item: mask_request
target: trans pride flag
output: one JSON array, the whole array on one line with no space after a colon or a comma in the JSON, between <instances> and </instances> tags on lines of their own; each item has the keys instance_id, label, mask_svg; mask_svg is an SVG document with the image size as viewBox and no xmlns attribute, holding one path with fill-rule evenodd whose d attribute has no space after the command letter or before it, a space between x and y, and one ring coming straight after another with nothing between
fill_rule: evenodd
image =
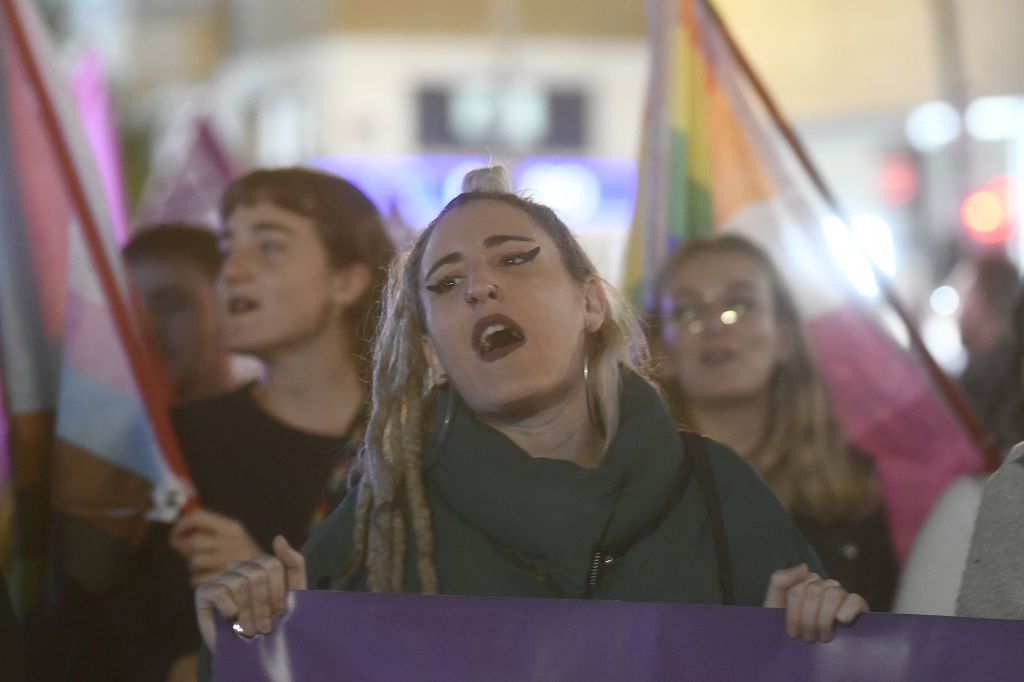
<instances>
[{"instance_id":1,"label":"trans pride flag","mask_svg":"<svg viewBox=\"0 0 1024 682\"><path fill-rule=\"evenodd\" d=\"M25 610L41 595L45 573L54 567L89 589L102 590L116 581L115 560L142 537L148 519L172 520L190 495L191 487L171 433L163 393L128 311L125 278L101 188L67 88L54 67L56 61L45 30L31 4L22 0L0 0L0 339L0 374L3 378L10 475L14 498L14 528L0 528L0 546L12 545L11 565L4 568L18 609Z\"/></svg>"},{"instance_id":2,"label":"trans pride flag","mask_svg":"<svg viewBox=\"0 0 1024 682\"><path fill-rule=\"evenodd\" d=\"M80 56L73 70L71 88L80 118L101 182L116 242L122 245L127 241L130 232L128 222L119 144L113 107L99 55L88 50Z\"/></svg>"},{"instance_id":3,"label":"trans pride flag","mask_svg":"<svg viewBox=\"0 0 1024 682\"><path fill-rule=\"evenodd\" d=\"M876 458L896 553L903 559L933 501L954 478L983 469L984 455L955 412L957 397L948 390L920 346L904 347L890 330L894 318L902 334L913 340L915 331L902 324L890 301L865 299L854 291L829 247L826 235L847 242L847 255L860 256L860 273L872 279L872 267L853 239L828 191L813 173L801 148L785 127L706 0L648 0L648 10L653 61L640 163L637 205L625 265L625 290L653 311L651 280L673 248L689 237L721 230L742 233L771 254L793 293L805 319L816 358L846 438ZM881 291L886 282L873 279Z\"/></svg>"}]
</instances>

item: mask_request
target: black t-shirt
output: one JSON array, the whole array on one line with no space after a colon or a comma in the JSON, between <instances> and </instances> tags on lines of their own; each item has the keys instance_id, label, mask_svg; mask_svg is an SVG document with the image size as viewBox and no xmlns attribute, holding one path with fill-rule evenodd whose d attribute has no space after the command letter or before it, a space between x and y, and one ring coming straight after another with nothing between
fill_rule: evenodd
<instances>
[{"instance_id":1,"label":"black t-shirt","mask_svg":"<svg viewBox=\"0 0 1024 682\"><path fill-rule=\"evenodd\" d=\"M269 551L272 538L281 533L295 548L302 545L326 498L336 503L344 492L343 482L337 480L354 453L355 442L349 439L306 432L281 422L262 410L253 397L251 385L228 393L191 403L175 410L172 417L185 459L203 507L242 521L251 536L260 546Z\"/></svg>"}]
</instances>

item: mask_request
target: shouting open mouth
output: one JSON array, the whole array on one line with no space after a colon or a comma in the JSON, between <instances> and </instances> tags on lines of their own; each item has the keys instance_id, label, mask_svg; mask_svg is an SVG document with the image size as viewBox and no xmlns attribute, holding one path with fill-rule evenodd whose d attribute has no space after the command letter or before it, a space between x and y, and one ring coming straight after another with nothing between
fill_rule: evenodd
<instances>
[{"instance_id":1,"label":"shouting open mouth","mask_svg":"<svg viewBox=\"0 0 1024 682\"><path fill-rule=\"evenodd\" d=\"M227 302L227 310L230 315L238 315L247 313L256 310L260 307L258 302L250 298L239 295L232 295Z\"/></svg>"},{"instance_id":2,"label":"shouting open mouth","mask_svg":"<svg viewBox=\"0 0 1024 682\"><path fill-rule=\"evenodd\" d=\"M473 327L472 336L472 347L481 359L487 362L491 362L507 356L525 343L526 339L525 333L519 325L509 317L498 314L493 314L480 319Z\"/></svg>"}]
</instances>

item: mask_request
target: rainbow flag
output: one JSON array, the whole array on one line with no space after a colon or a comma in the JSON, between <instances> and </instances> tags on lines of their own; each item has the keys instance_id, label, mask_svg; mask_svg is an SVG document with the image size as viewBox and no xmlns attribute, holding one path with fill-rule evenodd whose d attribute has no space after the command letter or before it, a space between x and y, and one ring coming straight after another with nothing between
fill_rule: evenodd
<instances>
[{"instance_id":1,"label":"rainbow flag","mask_svg":"<svg viewBox=\"0 0 1024 682\"><path fill-rule=\"evenodd\" d=\"M895 550L902 560L936 497L955 478L984 468L983 454L934 383L925 359L901 338L909 333L885 301L857 294L843 270L853 268L877 290L881 284L853 236L772 117L769 104L759 93L707 0L649 0L648 7L653 60L639 170L638 200L625 263L625 287L632 297L653 311L651 280L673 249L689 237L720 231L740 232L773 255L807 322L810 339L846 439L874 456L886 503ZM838 262L828 240L846 243L846 260Z\"/></svg>"},{"instance_id":2,"label":"rainbow flag","mask_svg":"<svg viewBox=\"0 0 1024 682\"><path fill-rule=\"evenodd\" d=\"M0 0L0 223L0 358L13 504L14 528L0 528L0 547L11 546L10 565L3 567L19 611L27 610L41 595L47 571L56 570L94 591L109 587L118 574L112 562L143 537L148 519L172 520L191 495L191 487L171 431L165 401L126 305L126 282L102 189L67 86L54 66L58 63L44 26L30 3L23 0Z\"/></svg>"}]
</instances>

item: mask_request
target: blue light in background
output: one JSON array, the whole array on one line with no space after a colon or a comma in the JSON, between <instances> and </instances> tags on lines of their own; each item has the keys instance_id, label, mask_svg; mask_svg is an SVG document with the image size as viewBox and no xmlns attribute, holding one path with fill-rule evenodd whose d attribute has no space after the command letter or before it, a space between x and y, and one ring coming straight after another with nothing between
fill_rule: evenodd
<instances>
[{"instance_id":1,"label":"blue light in background","mask_svg":"<svg viewBox=\"0 0 1024 682\"><path fill-rule=\"evenodd\" d=\"M526 195L552 207L575 232L599 231L626 232L631 222L636 188L636 167L632 158L600 157L546 156L526 158L509 166L514 185ZM348 179L363 189L387 216L416 230L424 228L458 191L464 172L489 164L488 158L480 156L448 154L394 156L342 155L311 159L308 164Z\"/></svg>"}]
</instances>

